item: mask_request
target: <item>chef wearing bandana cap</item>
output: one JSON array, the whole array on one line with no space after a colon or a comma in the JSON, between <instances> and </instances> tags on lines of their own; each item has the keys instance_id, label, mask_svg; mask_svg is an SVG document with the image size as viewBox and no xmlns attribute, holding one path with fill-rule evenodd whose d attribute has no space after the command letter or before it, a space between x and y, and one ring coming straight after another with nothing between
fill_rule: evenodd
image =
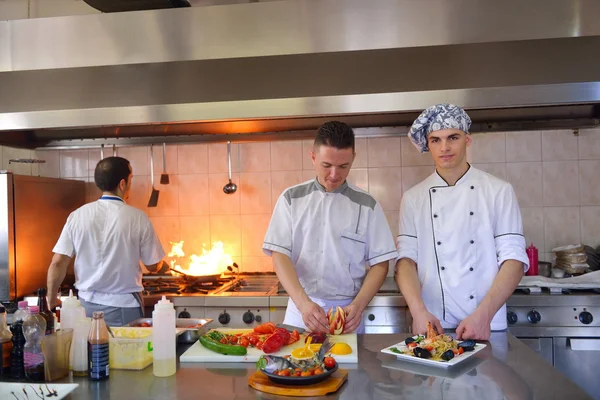
<instances>
[{"instance_id":1,"label":"chef wearing bandana cap","mask_svg":"<svg viewBox=\"0 0 600 400\"><path fill-rule=\"evenodd\" d=\"M415 120L409 132L409 138L420 152L431 152L436 168L432 175L405 193L401 202L397 243L399 256L396 266L396 281L409 306L413 318L412 333L425 333L428 321L435 325L440 333L445 329L456 329L457 339L489 339L492 330L503 330L507 328L505 302L515 289L528 265L520 211L514 191L510 184L471 166L466 159L466 151L472 140L469 132L471 120L463 108L450 104L438 104L427 109Z\"/></svg>"}]
</instances>

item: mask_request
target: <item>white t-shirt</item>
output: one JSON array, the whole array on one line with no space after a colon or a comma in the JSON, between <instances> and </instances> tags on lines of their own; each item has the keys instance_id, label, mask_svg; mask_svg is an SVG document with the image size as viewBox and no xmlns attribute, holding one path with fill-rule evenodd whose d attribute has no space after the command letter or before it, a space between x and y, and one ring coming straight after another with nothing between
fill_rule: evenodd
<instances>
[{"instance_id":1,"label":"white t-shirt","mask_svg":"<svg viewBox=\"0 0 600 400\"><path fill-rule=\"evenodd\" d=\"M162 260L165 255L164 251L149 219L145 213L124 203L119 197L104 195L97 201L84 205L70 214L53 252L71 257L75 256L75 267L76 285L80 297L87 301L103 305L119 307L140 307L132 293L143 291L142 280L142 270L139 264L140 259L145 265L152 265Z\"/></svg>"},{"instance_id":2,"label":"white t-shirt","mask_svg":"<svg viewBox=\"0 0 600 400\"><path fill-rule=\"evenodd\" d=\"M397 258L397 252L391 231L382 208L372 196L360 189L346 183L333 192L326 192L316 179L285 189L277 201L263 245L264 252L268 255L275 251L289 256L295 267L299 280L307 295L315 298L329 300L353 298L358 294L367 271L367 266Z\"/></svg>"},{"instance_id":3,"label":"white t-shirt","mask_svg":"<svg viewBox=\"0 0 600 400\"><path fill-rule=\"evenodd\" d=\"M422 286L422 298L427 309L439 319L443 328L454 328L477 308L488 292L502 264L509 259L523 262L525 272L528 268L528 259L525 248L521 215L517 200L511 185L491 175L470 166L469 170L451 187L436 172L404 194L400 208L399 235L397 240L399 257L412 259L417 265L419 279ZM504 305L493 318L490 329L497 330L507 329L506 310Z\"/></svg>"}]
</instances>

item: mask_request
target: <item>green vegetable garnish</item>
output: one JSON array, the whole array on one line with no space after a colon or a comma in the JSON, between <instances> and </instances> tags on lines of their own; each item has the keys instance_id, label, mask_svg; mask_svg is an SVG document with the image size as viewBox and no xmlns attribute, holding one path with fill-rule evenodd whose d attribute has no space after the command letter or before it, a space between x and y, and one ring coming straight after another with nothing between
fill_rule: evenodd
<instances>
[{"instance_id":1,"label":"green vegetable garnish","mask_svg":"<svg viewBox=\"0 0 600 400\"><path fill-rule=\"evenodd\" d=\"M391 349L390 347L390 351L394 353L401 354L403 353L398 349L396 347L392 347Z\"/></svg>"}]
</instances>

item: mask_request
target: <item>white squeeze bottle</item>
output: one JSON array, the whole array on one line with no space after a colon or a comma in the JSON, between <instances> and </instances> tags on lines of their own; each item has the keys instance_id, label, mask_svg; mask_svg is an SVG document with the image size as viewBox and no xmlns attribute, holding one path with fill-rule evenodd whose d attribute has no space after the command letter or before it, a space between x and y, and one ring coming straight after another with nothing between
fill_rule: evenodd
<instances>
[{"instance_id":1,"label":"white squeeze bottle","mask_svg":"<svg viewBox=\"0 0 600 400\"><path fill-rule=\"evenodd\" d=\"M176 373L176 334L175 311L172 303L163 296L162 299L156 304L152 315L153 319L152 325L153 365L153 374L158 377L165 377L170 376Z\"/></svg>"},{"instance_id":2,"label":"white squeeze bottle","mask_svg":"<svg viewBox=\"0 0 600 400\"><path fill-rule=\"evenodd\" d=\"M75 329L75 325L77 320L81 318L85 318L85 311L81 304L79 299L75 295L74 297L71 289L68 296L70 297L65 298L62 303L61 312L61 320L60 324L62 329Z\"/></svg>"}]
</instances>

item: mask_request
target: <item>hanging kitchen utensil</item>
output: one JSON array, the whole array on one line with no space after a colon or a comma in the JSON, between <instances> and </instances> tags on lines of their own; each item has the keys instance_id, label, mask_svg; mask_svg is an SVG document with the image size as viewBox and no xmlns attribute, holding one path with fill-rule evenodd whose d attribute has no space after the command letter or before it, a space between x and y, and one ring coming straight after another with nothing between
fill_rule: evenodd
<instances>
[{"instance_id":1,"label":"hanging kitchen utensil","mask_svg":"<svg viewBox=\"0 0 600 400\"><path fill-rule=\"evenodd\" d=\"M166 185L169 184L169 176L167 172L166 171L166 143L163 142L163 172L161 175L160 180L160 184Z\"/></svg>"},{"instance_id":2,"label":"hanging kitchen utensil","mask_svg":"<svg viewBox=\"0 0 600 400\"><path fill-rule=\"evenodd\" d=\"M100 160L104 159L104 144L101 145L100 154Z\"/></svg>"},{"instance_id":3,"label":"hanging kitchen utensil","mask_svg":"<svg viewBox=\"0 0 600 400\"><path fill-rule=\"evenodd\" d=\"M225 185L223 189L224 193L228 194L232 194L236 192L237 188L237 185L232 182L232 177L231 156L231 141L228 141L227 145L228 161L228 172L229 182Z\"/></svg>"},{"instance_id":4,"label":"hanging kitchen utensil","mask_svg":"<svg viewBox=\"0 0 600 400\"><path fill-rule=\"evenodd\" d=\"M152 191L149 200L147 207L156 207L158 202L159 192L154 186L154 173L153 152L153 144L151 144L150 149L150 169L149 174L150 172Z\"/></svg>"},{"instance_id":5,"label":"hanging kitchen utensil","mask_svg":"<svg viewBox=\"0 0 600 400\"><path fill-rule=\"evenodd\" d=\"M113 157L116 157L117 155L116 145L113 144Z\"/></svg>"}]
</instances>

